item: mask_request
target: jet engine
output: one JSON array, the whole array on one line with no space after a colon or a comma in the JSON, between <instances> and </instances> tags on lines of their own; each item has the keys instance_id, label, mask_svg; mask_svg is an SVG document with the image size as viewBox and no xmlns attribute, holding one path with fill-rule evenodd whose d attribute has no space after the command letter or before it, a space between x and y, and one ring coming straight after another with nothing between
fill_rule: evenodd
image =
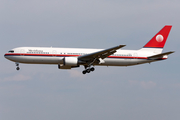
<instances>
[{"instance_id":1,"label":"jet engine","mask_svg":"<svg viewBox=\"0 0 180 120\"><path fill-rule=\"evenodd\" d=\"M66 66L77 66L78 62L78 61L77 57L64 57L63 61L63 65Z\"/></svg>"},{"instance_id":2,"label":"jet engine","mask_svg":"<svg viewBox=\"0 0 180 120\"><path fill-rule=\"evenodd\" d=\"M63 64L59 65L58 66L59 69L70 69L74 67L79 67L78 62L78 58L76 57L64 57L63 60Z\"/></svg>"}]
</instances>

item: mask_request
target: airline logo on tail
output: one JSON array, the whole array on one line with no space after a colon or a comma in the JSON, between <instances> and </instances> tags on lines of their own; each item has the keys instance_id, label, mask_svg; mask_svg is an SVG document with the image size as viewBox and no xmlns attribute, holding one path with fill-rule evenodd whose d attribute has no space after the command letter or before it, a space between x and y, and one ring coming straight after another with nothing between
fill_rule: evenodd
<instances>
[{"instance_id":1,"label":"airline logo on tail","mask_svg":"<svg viewBox=\"0 0 180 120\"><path fill-rule=\"evenodd\" d=\"M159 31L148 43L143 47L145 48L163 48L166 42L168 36L172 27L171 25L167 25Z\"/></svg>"}]
</instances>

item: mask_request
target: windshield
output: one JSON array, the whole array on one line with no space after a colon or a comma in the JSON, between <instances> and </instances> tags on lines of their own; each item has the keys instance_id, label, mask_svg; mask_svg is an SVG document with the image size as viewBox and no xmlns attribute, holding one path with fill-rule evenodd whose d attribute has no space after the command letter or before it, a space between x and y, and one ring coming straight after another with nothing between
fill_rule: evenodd
<instances>
[{"instance_id":1,"label":"windshield","mask_svg":"<svg viewBox=\"0 0 180 120\"><path fill-rule=\"evenodd\" d=\"M10 51L7 52L9 53L14 53L14 50L10 50Z\"/></svg>"}]
</instances>

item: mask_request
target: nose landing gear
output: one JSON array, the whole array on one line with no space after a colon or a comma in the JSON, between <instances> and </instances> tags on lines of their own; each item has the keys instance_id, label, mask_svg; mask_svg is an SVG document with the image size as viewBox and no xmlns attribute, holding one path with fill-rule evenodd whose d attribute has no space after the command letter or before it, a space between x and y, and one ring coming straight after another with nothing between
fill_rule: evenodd
<instances>
[{"instance_id":1,"label":"nose landing gear","mask_svg":"<svg viewBox=\"0 0 180 120\"><path fill-rule=\"evenodd\" d=\"M16 66L16 70L20 70L19 63L15 63L17 67Z\"/></svg>"}]
</instances>

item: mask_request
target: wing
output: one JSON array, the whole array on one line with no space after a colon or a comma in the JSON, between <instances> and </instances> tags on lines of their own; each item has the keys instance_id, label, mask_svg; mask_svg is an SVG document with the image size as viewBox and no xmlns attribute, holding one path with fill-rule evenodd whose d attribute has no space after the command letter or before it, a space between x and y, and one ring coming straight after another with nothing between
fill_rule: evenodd
<instances>
[{"instance_id":1,"label":"wing","mask_svg":"<svg viewBox=\"0 0 180 120\"><path fill-rule=\"evenodd\" d=\"M88 62L93 64L95 61L101 62L99 61L115 53L117 49L119 49L127 45L120 45L118 46L107 49L92 53L84 55L78 57L78 60L82 61L86 61L87 64Z\"/></svg>"},{"instance_id":2,"label":"wing","mask_svg":"<svg viewBox=\"0 0 180 120\"><path fill-rule=\"evenodd\" d=\"M170 51L170 52L163 53L151 56L148 57L148 59L156 59L163 58L163 56L168 55L174 53L174 51Z\"/></svg>"}]
</instances>

